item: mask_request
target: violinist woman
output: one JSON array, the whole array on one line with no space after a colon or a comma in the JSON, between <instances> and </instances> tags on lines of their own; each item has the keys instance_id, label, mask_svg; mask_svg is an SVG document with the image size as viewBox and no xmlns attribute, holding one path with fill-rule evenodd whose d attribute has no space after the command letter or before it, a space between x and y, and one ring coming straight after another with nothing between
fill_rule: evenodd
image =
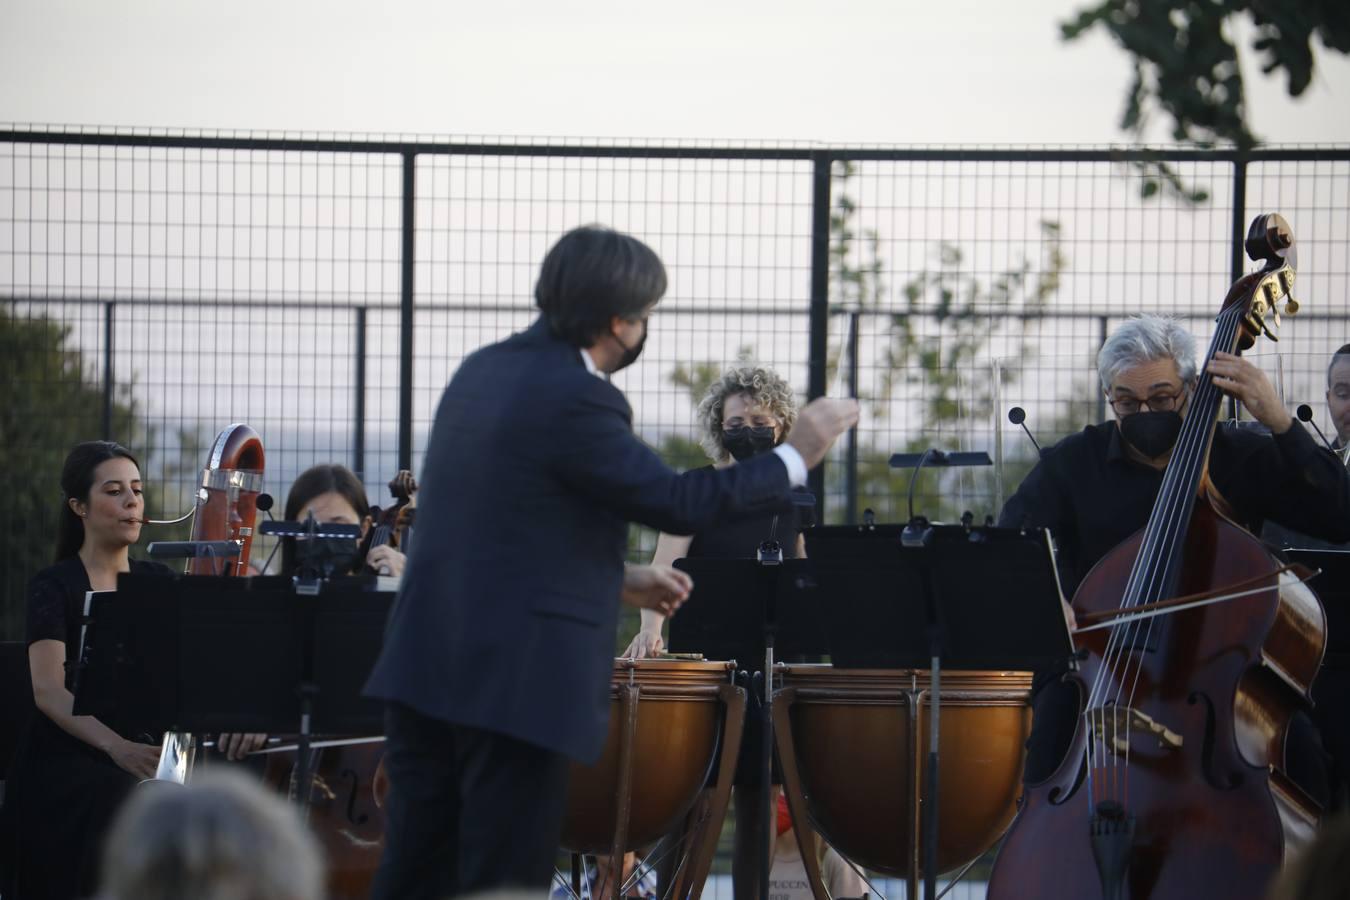
<instances>
[{"instance_id":1,"label":"violinist woman","mask_svg":"<svg viewBox=\"0 0 1350 900\"><path fill-rule=\"evenodd\" d=\"M361 481L346 467L336 464L320 464L307 469L297 478L287 496L284 511L286 521L304 522L310 514L321 524L360 525L363 539L372 526L371 508ZM406 555L388 544L381 544L370 549L363 563L379 575L401 577L406 564ZM293 573L298 565L295 541L287 538L282 548L282 566L284 575Z\"/></svg>"},{"instance_id":2,"label":"violinist woman","mask_svg":"<svg viewBox=\"0 0 1350 900\"><path fill-rule=\"evenodd\" d=\"M718 469L772 450L786 439L798 413L790 385L773 370L762 367L738 367L726 371L709 389L695 412L702 432L700 443ZM795 508L791 512L720 522L690 537L660 533L651 563L666 566L681 558L755 558L762 542L777 540L786 559L804 557L804 544ZM735 896L757 896L761 867L757 851L758 835L768 828L761 812L763 804L760 764L763 736L760 731L758 705L753 698L747 715L735 780L736 823L733 874ZM655 655L665 647L661 632L666 618L654 610L641 609L641 629L623 654L637 659Z\"/></svg>"},{"instance_id":3,"label":"violinist woman","mask_svg":"<svg viewBox=\"0 0 1350 900\"><path fill-rule=\"evenodd\" d=\"M154 777L160 746L131 738L93 717L72 715L73 660L77 653L86 591L115 591L119 573L171 574L163 564L130 560L128 550L139 539L144 510L140 466L128 450L113 442L95 441L78 444L66 458L61 477L63 498L54 564L35 575L28 589L26 639L37 714L30 719L11 764L0 826L0 892L6 900L56 900L88 896L96 889L98 846L118 805L139 781Z\"/></svg>"},{"instance_id":4,"label":"violinist woman","mask_svg":"<svg viewBox=\"0 0 1350 900\"><path fill-rule=\"evenodd\" d=\"M317 522L324 524L360 525L363 539L373 523L364 487L354 473L343 466L335 464L320 464L304 471L293 484L288 494L284 510L285 520L303 522L312 514ZM385 543L370 549L363 563L380 575L401 577L407 556ZM267 736L260 734L221 734L217 747L229 759L240 759L264 745ZM298 563L295 539L284 538L282 548L282 575L294 575ZM360 569L362 562L358 560L354 567Z\"/></svg>"}]
</instances>

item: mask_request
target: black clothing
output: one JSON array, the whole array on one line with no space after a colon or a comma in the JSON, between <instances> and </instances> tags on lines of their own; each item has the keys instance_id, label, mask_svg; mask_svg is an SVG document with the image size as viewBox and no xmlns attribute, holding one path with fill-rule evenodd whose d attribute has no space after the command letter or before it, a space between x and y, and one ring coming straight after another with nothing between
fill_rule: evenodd
<instances>
[{"instance_id":1,"label":"black clothing","mask_svg":"<svg viewBox=\"0 0 1350 900\"><path fill-rule=\"evenodd\" d=\"M1165 473L1131 459L1113 421L1089 427L1051 447L1005 505L998 523L1004 527L1047 527L1055 538L1064 594L1069 598L1092 566L1110 550L1146 524ZM1295 421L1286 433L1270 437L1222 425L1216 431L1209 463L1211 481L1236 512L1238 522L1258 534L1265 518L1329 540L1350 541L1350 480L1343 465Z\"/></svg>"},{"instance_id":2,"label":"black clothing","mask_svg":"<svg viewBox=\"0 0 1350 900\"><path fill-rule=\"evenodd\" d=\"M687 555L690 558L733 559L755 559L762 543L771 539L778 542L783 552L783 559L795 559L800 531L799 506L781 512L720 520L694 533Z\"/></svg>"},{"instance_id":3,"label":"black clothing","mask_svg":"<svg viewBox=\"0 0 1350 900\"><path fill-rule=\"evenodd\" d=\"M676 473L632 432L630 408L619 389L588 371L578 349L553 335L542 317L528 330L471 354L455 373L440 402L427 449L419 497L417 534L387 629L383 651L367 686L368 695L403 704L439 720L500 732L590 763L601 754L608 729L613 653L630 520L676 534L691 534L723 518L788 509L789 479L784 461L770 454L724 469Z\"/></svg>"},{"instance_id":4,"label":"black clothing","mask_svg":"<svg viewBox=\"0 0 1350 900\"><path fill-rule=\"evenodd\" d=\"M1049 449L1002 509L1000 527L1048 527L1055 540L1062 587L1069 599L1091 567L1122 541L1146 525L1165 473L1130 458L1115 422L1105 422L1068 437ZM1222 425L1216 429L1209 462L1210 480L1231 506L1238 522L1258 534L1265 519L1333 540L1350 540L1350 479L1339 460L1313 440L1297 421L1284 434L1270 436ZM1025 770L1026 781L1035 783L1049 776L1063 759L1073 735L1080 701L1074 686L1059 679L1064 670L1037 672L1033 685L1034 717ZM1299 779L1307 790L1325 797L1325 772L1314 772ZM1320 755L1320 748L1290 747L1290 755L1306 760ZM1297 722L1290 736L1291 746L1309 731Z\"/></svg>"},{"instance_id":5,"label":"black clothing","mask_svg":"<svg viewBox=\"0 0 1350 900\"><path fill-rule=\"evenodd\" d=\"M569 761L560 753L489 731L446 723L394 703L386 707L387 753L384 760L391 783L385 828L387 850L382 858L372 896L433 900L500 887L537 889L551 880L565 809Z\"/></svg>"},{"instance_id":6,"label":"black clothing","mask_svg":"<svg viewBox=\"0 0 1350 900\"><path fill-rule=\"evenodd\" d=\"M762 543L771 539L779 543L784 559L796 559L800 531L799 506L783 513L721 520L701 530L694 535L687 553L688 558L723 559L755 559ZM734 783L737 787L757 787L762 784L761 757L763 751L762 700L756 691L751 690L747 702L746 717ZM763 669L762 659L741 661L747 671L756 672ZM774 785L783 783L775 754L772 777ZM803 662L807 660L794 659L788 661Z\"/></svg>"},{"instance_id":7,"label":"black clothing","mask_svg":"<svg viewBox=\"0 0 1350 900\"><path fill-rule=\"evenodd\" d=\"M386 839L386 855L404 872L433 864L423 854L438 846L438 868L453 875L452 889L495 886L524 871L502 868L495 882L471 878L481 848L509 840L529 848L559 837L556 817L513 810L511 818L474 818L484 778L535 784L525 757L501 761L501 771L479 768L466 758L448 764L464 729L474 729L588 763L600 755L608 732L613 653L630 520L671 533L692 533L722 518L788 509L789 477L783 460L771 455L721 470L675 473L633 433L629 406L619 389L588 371L579 349L552 334L542 318L528 330L471 354L456 372L441 398L426 454L419 500L417 535L367 693L450 727L390 733L387 752L403 761L391 784L391 802L409 811ZM430 817L408 792L429 783L457 803ZM387 875L374 897L397 897L398 878ZM528 887L546 889L548 873Z\"/></svg>"},{"instance_id":8,"label":"black clothing","mask_svg":"<svg viewBox=\"0 0 1350 900\"><path fill-rule=\"evenodd\" d=\"M54 900L90 896L97 888L98 860L103 836L121 802L139 779L116 766L107 754L70 735L40 711L33 714L20 741L6 781L5 805L0 814L0 895L6 900ZM69 558L42 571L31 580L28 593L26 641L56 640L65 643L67 658L66 688L73 688L74 659L78 651L85 594L91 589L87 574L79 558ZM160 563L131 561L133 574L169 574L170 570ZM118 731L116 722L103 723Z\"/></svg>"}]
</instances>

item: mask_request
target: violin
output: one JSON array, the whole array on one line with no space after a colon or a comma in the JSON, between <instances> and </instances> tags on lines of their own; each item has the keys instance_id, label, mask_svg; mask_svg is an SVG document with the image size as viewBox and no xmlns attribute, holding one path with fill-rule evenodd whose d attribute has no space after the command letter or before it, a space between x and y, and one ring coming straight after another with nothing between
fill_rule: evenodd
<instances>
[{"instance_id":1,"label":"violin","mask_svg":"<svg viewBox=\"0 0 1350 900\"><path fill-rule=\"evenodd\" d=\"M1205 372L1217 353L1247 350L1261 334L1274 338L1268 319L1284 297L1286 315L1297 311L1289 291L1295 276L1294 238L1287 222L1275 213L1255 219L1244 242L1248 255L1263 266L1234 283L1223 302L1203 370L1147 525L1104 557L1083 580L1072 601L1077 621L1095 623L1074 633L1081 664L1067 676L1079 689L1081 709L1070 752L1050 778L1026 786L1022 804L991 872L987 897L1090 898L1260 898L1287 856L1312 835L1321 810L1288 775L1285 747L1293 715L1311 706L1309 691L1327 641L1325 612L1302 573L1282 564L1261 541L1231 520L1208 478L1207 463L1223 396Z\"/></svg>"},{"instance_id":2,"label":"violin","mask_svg":"<svg viewBox=\"0 0 1350 900\"><path fill-rule=\"evenodd\" d=\"M406 553L409 545L416 511L415 496L418 488L411 471L401 469L388 484L388 489L395 502L385 510L377 506L371 508L372 527L368 529L358 551L358 559L365 560L371 551L378 547L387 545ZM365 569L372 572L374 568L366 564Z\"/></svg>"}]
</instances>

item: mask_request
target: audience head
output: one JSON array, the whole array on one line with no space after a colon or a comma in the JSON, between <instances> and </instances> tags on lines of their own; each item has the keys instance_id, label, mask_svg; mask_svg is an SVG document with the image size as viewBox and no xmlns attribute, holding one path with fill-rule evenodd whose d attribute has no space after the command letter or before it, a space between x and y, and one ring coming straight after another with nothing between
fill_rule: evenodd
<instances>
[{"instance_id":1,"label":"audience head","mask_svg":"<svg viewBox=\"0 0 1350 900\"><path fill-rule=\"evenodd\" d=\"M1313 841L1299 853L1278 877L1269 896L1269 900L1350 900L1350 816L1342 814L1334 818L1325 819Z\"/></svg>"},{"instance_id":2,"label":"audience head","mask_svg":"<svg viewBox=\"0 0 1350 900\"><path fill-rule=\"evenodd\" d=\"M302 824L294 809L244 774L218 771L195 777L188 785L154 784L137 790L115 819L103 857L102 900L320 900L324 892L323 863L318 845Z\"/></svg>"}]
</instances>

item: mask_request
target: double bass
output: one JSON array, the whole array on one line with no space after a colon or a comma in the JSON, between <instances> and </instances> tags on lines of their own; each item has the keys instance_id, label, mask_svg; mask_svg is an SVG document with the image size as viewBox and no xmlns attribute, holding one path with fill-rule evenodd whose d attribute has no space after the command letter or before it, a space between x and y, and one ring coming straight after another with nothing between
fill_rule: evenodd
<instances>
[{"instance_id":1,"label":"double bass","mask_svg":"<svg viewBox=\"0 0 1350 900\"><path fill-rule=\"evenodd\" d=\"M991 872L987 897L1131 900L1204 897L1260 898L1289 853L1311 837L1321 810L1289 776L1285 746L1293 714L1310 706L1309 690L1325 648L1325 612L1298 568L1283 565L1262 542L1231 520L1207 476L1207 461L1223 397L1206 372L1216 353L1247 350L1262 333L1273 338L1267 319L1283 297L1287 315L1298 309L1289 292L1294 278L1293 234L1284 218L1272 213L1255 219L1244 242L1247 254L1263 266L1235 282L1225 299L1197 386L1146 527L1117 546L1087 574L1074 597L1080 667L1069 675L1080 689L1081 713L1069 753L1048 779L1026 786L1022 805Z\"/></svg>"}]
</instances>

